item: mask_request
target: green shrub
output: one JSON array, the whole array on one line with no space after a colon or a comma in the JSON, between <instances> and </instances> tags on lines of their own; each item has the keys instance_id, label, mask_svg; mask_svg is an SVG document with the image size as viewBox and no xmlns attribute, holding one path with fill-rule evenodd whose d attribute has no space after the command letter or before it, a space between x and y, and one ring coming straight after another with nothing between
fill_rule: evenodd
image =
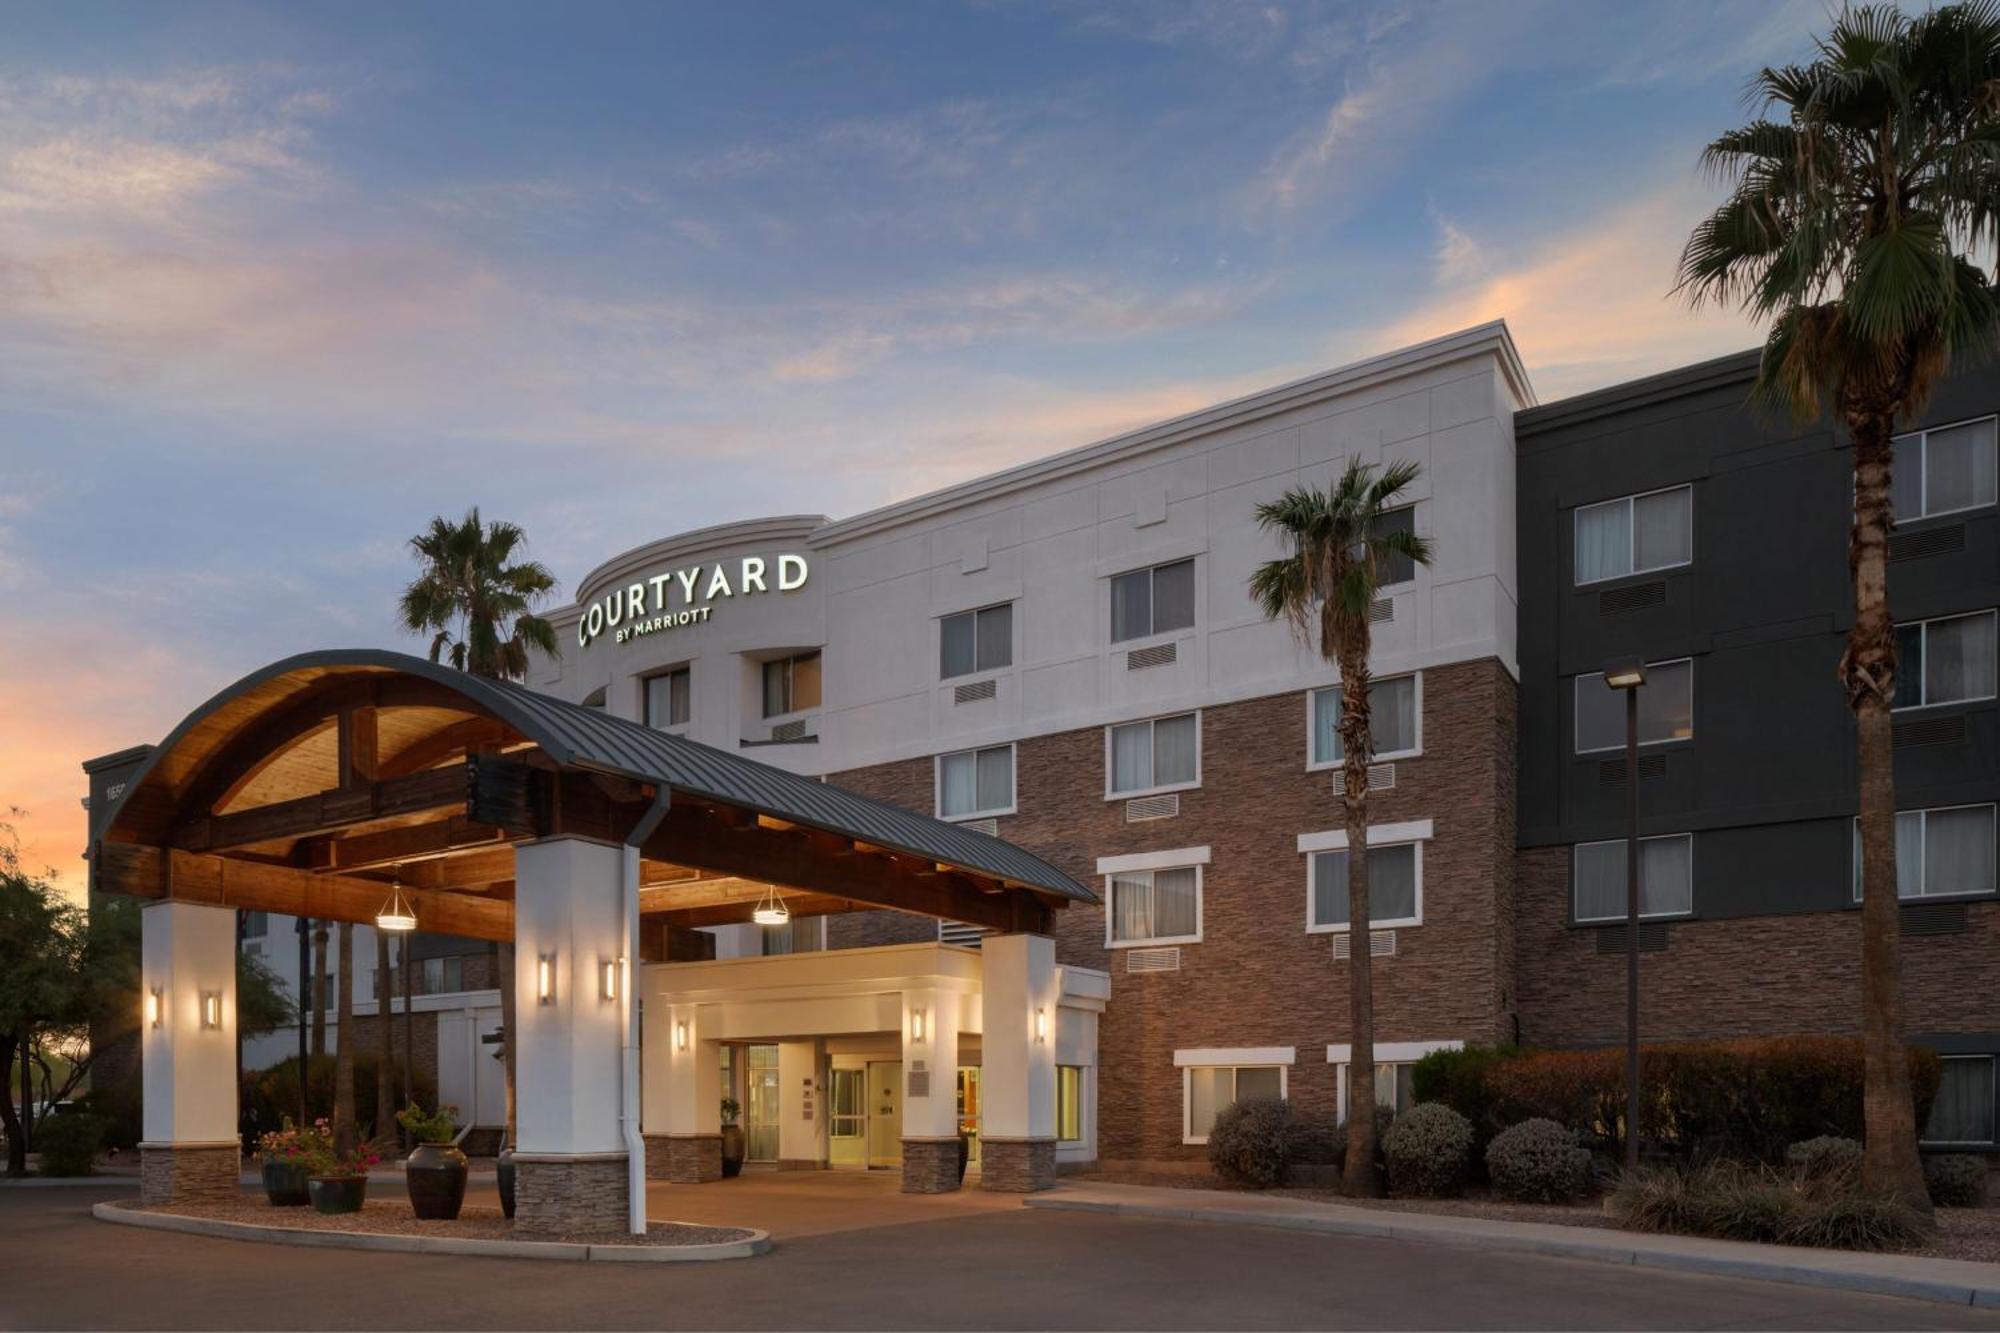
<instances>
[{"instance_id":1,"label":"green shrub","mask_svg":"<svg viewBox=\"0 0 2000 1333\"><path fill-rule=\"evenodd\" d=\"M1518 1201L1541 1202L1565 1202L1588 1191L1591 1180L1591 1154L1578 1144L1575 1133L1550 1118L1536 1118L1517 1124L1495 1136L1485 1154L1489 1177L1495 1191L1503 1197Z\"/></svg>"},{"instance_id":2,"label":"green shrub","mask_svg":"<svg viewBox=\"0 0 2000 1333\"><path fill-rule=\"evenodd\" d=\"M1838 1176L1850 1176L1859 1173L1863 1151L1861 1143L1849 1137L1823 1135L1790 1145L1786 1151L1786 1161L1794 1176L1801 1181L1813 1181Z\"/></svg>"},{"instance_id":3,"label":"green shrub","mask_svg":"<svg viewBox=\"0 0 2000 1333\"><path fill-rule=\"evenodd\" d=\"M1390 1193L1405 1196L1456 1196L1464 1191L1474 1136L1471 1121L1445 1104L1421 1103L1396 1119L1382 1138Z\"/></svg>"},{"instance_id":4,"label":"green shrub","mask_svg":"<svg viewBox=\"0 0 2000 1333\"><path fill-rule=\"evenodd\" d=\"M104 1117L88 1112L69 1112L52 1115L35 1126L32 1143L41 1156L41 1173L46 1176L71 1177L93 1175L96 1155L102 1144L109 1123Z\"/></svg>"},{"instance_id":5,"label":"green shrub","mask_svg":"<svg viewBox=\"0 0 2000 1333\"><path fill-rule=\"evenodd\" d=\"M1292 1124L1290 1103L1280 1098L1259 1098L1237 1102L1219 1112L1209 1133L1207 1147L1212 1169L1225 1179L1257 1188L1271 1188L1283 1182L1288 1162Z\"/></svg>"},{"instance_id":6,"label":"green shrub","mask_svg":"<svg viewBox=\"0 0 2000 1333\"><path fill-rule=\"evenodd\" d=\"M1294 1107L1287 1139L1287 1166L1338 1166L1343 1163L1345 1147L1345 1131L1332 1115L1304 1111Z\"/></svg>"},{"instance_id":7,"label":"green shrub","mask_svg":"<svg viewBox=\"0 0 2000 1333\"><path fill-rule=\"evenodd\" d=\"M1499 1117L1497 1101L1489 1076L1494 1067L1522 1056L1519 1048L1511 1046L1486 1046L1474 1044L1458 1049L1435 1050L1419 1059L1412 1068L1413 1093L1417 1103L1438 1102L1452 1108L1471 1123L1475 1137L1475 1156L1481 1155L1493 1135L1506 1126Z\"/></svg>"},{"instance_id":8,"label":"green shrub","mask_svg":"<svg viewBox=\"0 0 2000 1333\"><path fill-rule=\"evenodd\" d=\"M1732 1240L1830 1248L1882 1250L1906 1248L1926 1238L1926 1221L1906 1205L1890 1197L1866 1193L1851 1170L1840 1170L1814 1178L1787 1177L1765 1166L1716 1161L1702 1166L1641 1171L1624 1177L1611 1201L1621 1226L1638 1231L1697 1235Z\"/></svg>"},{"instance_id":9,"label":"green shrub","mask_svg":"<svg viewBox=\"0 0 2000 1333\"><path fill-rule=\"evenodd\" d=\"M1943 1207L1978 1207L1984 1203L1987 1183L1987 1164L1983 1157L1970 1154L1926 1155L1923 1159L1923 1172L1930 1198L1935 1205Z\"/></svg>"}]
</instances>

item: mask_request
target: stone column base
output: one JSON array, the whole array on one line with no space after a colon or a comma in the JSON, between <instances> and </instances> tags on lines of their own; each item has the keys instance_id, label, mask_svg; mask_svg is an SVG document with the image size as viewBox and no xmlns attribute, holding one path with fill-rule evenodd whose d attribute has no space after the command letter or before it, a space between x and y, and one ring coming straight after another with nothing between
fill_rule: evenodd
<instances>
[{"instance_id":1,"label":"stone column base","mask_svg":"<svg viewBox=\"0 0 2000 1333\"><path fill-rule=\"evenodd\" d=\"M626 1153L578 1154L537 1154L516 1152L513 1159L516 1170L514 1233L523 1237L597 1233L625 1233L629 1226L629 1192L628 1161Z\"/></svg>"},{"instance_id":2,"label":"stone column base","mask_svg":"<svg viewBox=\"0 0 2000 1333\"><path fill-rule=\"evenodd\" d=\"M217 1143L141 1143L141 1203L149 1206L191 1202L233 1202L239 1199L242 1158L240 1143L233 1141Z\"/></svg>"},{"instance_id":3,"label":"stone column base","mask_svg":"<svg viewBox=\"0 0 2000 1333\"><path fill-rule=\"evenodd\" d=\"M981 1142L981 1187L986 1190L1004 1192L1035 1192L1052 1188L1056 1183L1056 1143L1053 1138L1015 1139L984 1137Z\"/></svg>"},{"instance_id":4,"label":"stone column base","mask_svg":"<svg viewBox=\"0 0 2000 1333\"><path fill-rule=\"evenodd\" d=\"M671 1183L690 1184L714 1181L722 1178L721 1134L674 1135L668 1136L668 1159L667 1178Z\"/></svg>"},{"instance_id":5,"label":"stone column base","mask_svg":"<svg viewBox=\"0 0 2000 1333\"><path fill-rule=\"evenodd\" d=\"M956 1192L961 1188L958 1170L959 1139L954 1136L949 1138L916 1138L906 1137L902 1139L901 1192L915 1194L938 1194Z\"/></svg>"},{"instance_id":6,"label":"stone column base","mask_svg":"<svg viewBox=\"0 0 2000 1333\"><path fill-rule=\"evenodd\" d=\"M645 1152L645 1176L650 1181L667 1181L671 1179L670 1168L670 1136L663 1133L641 1134Z\"/></svg>"}]
</instances>

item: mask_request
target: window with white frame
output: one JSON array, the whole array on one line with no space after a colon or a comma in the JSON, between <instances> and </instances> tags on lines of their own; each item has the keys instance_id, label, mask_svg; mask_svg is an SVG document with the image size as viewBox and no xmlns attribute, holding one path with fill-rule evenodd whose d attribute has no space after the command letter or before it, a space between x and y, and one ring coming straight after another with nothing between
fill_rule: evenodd
<instances>
[{"instance_id":1,"label":"window with white frame","mask_svg":"<svg viewBox=\"0 0 2000 1333\"><path fill-rule=\"evenodd\" d=\"M1644 684L1638 688L1638 733L1641 746L1689 740L1694 736L1692 659L1646 664ZM1607 686L1603 672L1578 675L1574 681L1575 754L1584 754L1621 749L1626 745L1626 703L1623 691Z\"/></svg>"},{"instance_id":2,"label":"window with white frame","mask_svg":"<svg viewBox=\"0 0 2000 1333\"><path fill-rule=\"evenodd\" d=\"M1375 760L1391 760L1415 755L1421 751L1421 683L1418 675L1373 679L1369 686L1370 721L1369 728ZM1340 687L1336 685L1314 690L1310 696L1311 746L1310 768L1322 768L1341 764L1345 752L1338 727L1344 710Z\"/></svg>"},{"instance_id":3,"label":"window with white frame","mask_svg":"<svg viewBox=\"0 0 2000 1333\"><path fill-rule=\"evenodd\" d=\"M1996 612L1991 610L1897 625L1898 670L1893 708L1897 710L1990 699L1996 696Z\"/></svg>"},{"instance_id":4,"label":"window with white frame","mask_svg":"<svg viewBox=\"0 0 2000 1333\"><path fill-rule=\"evenodd\" d=\"M821 703L821 653L815 651L763 662L763 715L767 718L818 708Z\"/></svg>"},{"instance_id":5,"label":"window with white frame","mask_svg":"<svg viewBox=\"0 0 2000 1333\"><path fill-rule=\"evenodd\" d=\"M691 669L683 665L644 679L644 714L646 725L655 728L669 728L687 724L691 716Z\"/></svg>"},{"instance_id":6,"label":"window with white frame","mask_svg":"<svg viewBox=\"0 0 2000 1333\"><path fill-rule=\"evenodd\" d=\"M1925 430L1897 437L1893 446L1892 510L1898 521L1937 516L1995 504L2000 497L2000 469L1996 468L1996 418L1990 418Z\"/></svg>"},{"instance_id":7,"label":"window with white frame","mask_svg":"<svg viewBox=\"0 0 2000 1333\"><path fill-rule=\"evenodd\" d=\"M940 755L936 762L937 808L940 817L948 819L977 818L1011 813L1015 810L1014 749L1011 744Z\"/></svg>"},{"instance_id":8,"label":"window with white frame","mask_svg":"<svg viewBox=\"0 0 2000 1333\"><path fill-rule=\"evenodd\" d=\"M1370 924L1373 929L1421 925L1421 844L1414 842L1378 846L1371 840L1367 857ZM1344 848L1312 853L1309 858L1309 932L1345 932L1349 927L1349 876L1348 851Z\"/></svg>"},{"instance_id":9,"label":"window with white frame","mask_svg":"<svg viewBox=\"0 0 2000 1333\"><path fill-rule=\"evenodd\" d=\"M1107 796L1119 797L1199 786L1200 730L1198 713L1189 713L1107 727Z\"/></svg>"},{"instance_id":10,"label":"window with white frame","mask_svg":"<svg viewBox=\"0 0 2000 1333\"><path fill-rule=\"evenodd\" d=\"M1111 580L1111 640L1115 643L1192 627L1194 623L1194 560L1190 558L1118 575Z\"/></svg>"},{"instance_id":11,"label":"window with white frame","mask_svg":"<svg viewBox=\"0 0 2000 1333\"><path fill-rule=\"evenodd\" d=\"M1282 1065L1184 1066L1184 1143L1205 1144L1219 1112L1239 1102L1260 1099L1284 1099L1287 1095L1286 1068Z\"/></svg>"},{"instance_id":12,"label":"window with white frame","mask_svg":"<svg viewBox=\"0 0 2000 1333\"><path fill-rule=\"evenodd\" d=\"M1996 890L1996 807L1985 804L1897 812L1895 829L1898 897L1905 900L1990 895ZM1856 902L1862 897L1861 846L1858 819L1854 822L1852 838L1853 890Z\"/></svg>"},{"instance_id":13,"label":"window with white frame","mask_svg":"<svg viewBox=\"0 0 2000 1333\"><path fill-rule=\"evenodd\" d=\"M1574 583L1580 585L1690 564L1692 559L1692 487L1683 485L1579 507L1574 512Z\"/></svg>"},{"instance_id":14,"label":"window with white frame","mask_svg":"<svg viewBox=\"0 0 2000 1333\"><path fill-rule=\"evenodd\" d=\"M1412 582L1415 576L1415 562L1410 556L1400 553L1389 553L1383 560L1377 571L1377 590ZM1415 509L1413 505L1380 513L1373 526L1373 532L1378 536L1394 532L1415 533Z\"/></svg>"},{"instance_id":15,"label":"window with white frame","mask_svg":"<svg viewBox=\"0 0 2000 1333\"><path fill-rule=\"evenodd\" d=\"M940 620L940 678L944 679L1008 667L1012 662L1012 603L1001 604L946 616Z\"/></svg>"},{"instance_id":16,"label":"window with white frame","mask_svg":"<svg viewBox=\"0 0 2000 1333\"><path fill-rule=\"evenodd\" d=\"M1642 919L1686 915L1692 912L1692 834L1675 834L1640 839L1639 852L1640 915ZM1577 923L1623 921L1627 915L1627 841L1619 840L1576 844L1573 849L1574 911Z\"/></svg>"},{"instance_id":17,"label":"window with white frame","mask_svg":"<svg viewBox=\"0 0 2000 1333\"><path fill-rule=\"evenodd\" d=\"M1375 1043L1375 1097L1376 1105L1400 1113L1415 1104L1414 1068L1423 1057L1435 1051L1462 1049L1464 1042L1456 1040ZM1337 1114L1342 1123L1349 1117L1351 1046L1345 1043L1328 1046L1327 1059L1336 1066L1338 1087Z\"/></svg>"},{"instance_id":18,"label":"window with white frame","mask_svg":"<svg viewBox=\"0 0 2000 1333\"><path fill-rule=\"evenodd\" d=\"M1991 1145L1995 1139L1995 1059L1992 1055L1943 1056L1939 1087L1922 1138L1926 1143Z\"/></svg>"}]
</instances>

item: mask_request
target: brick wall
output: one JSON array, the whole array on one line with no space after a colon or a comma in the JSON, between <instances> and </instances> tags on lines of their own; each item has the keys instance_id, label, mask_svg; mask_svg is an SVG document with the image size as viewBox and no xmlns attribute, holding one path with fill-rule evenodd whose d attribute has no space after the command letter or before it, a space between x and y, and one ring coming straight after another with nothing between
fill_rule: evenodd
<instances>
[{"instance_id":1,"label":"brick wall","mask_svg":"<svg viewBox=\"0 0 2000 1333\"><path fill-rule=\"evenodd\" d=\"M1194 1161L1205 1150L1182 1145L1182 1073L1171 1063L1173 1050L1196 1047L1295 1046L1288 1087L1294 1102L1331 1113L1338 1087L1324 1047L1349 1040L1346 964L1332 959L1331 936L1306 933L1306 859L1295 850L1298 834L1341 826L1332 772L1306 772L1306 694L1295 691L1203 710L1203 786L1180 794L1179 816L1127 824L1123 801L1104 800L1104 729L1093 727L1021 741L1017 750L1017 815L998 820L999 835L1035 851L1094 888L1098 857L1206 845L1213 857L1203 873L1203 942L1182 947L1179 973L1126 974L1122 950L1106 950L1102 908L1072 906L1057 914L1058 961L1111 971L1114 991L1100 1028L1099 1152L1101 1160ZM1397 786L1371 795L1370 823L1431 819L1436 827L1422 854L1423 926L1399 930L1396 957L1378 959L1374 968L1377 1040L1496 1039L1512 1034L1514 932L1503 906L1513 895L1513 786L1516 686L1499 662L1489 659L1424 672L1423 755L1397 763ZM924 758L833 775L841 785L927 813L932 809L932 759ZM830 928L830 942L870 932L870 915Z\"/></svg>"}]
</instances>

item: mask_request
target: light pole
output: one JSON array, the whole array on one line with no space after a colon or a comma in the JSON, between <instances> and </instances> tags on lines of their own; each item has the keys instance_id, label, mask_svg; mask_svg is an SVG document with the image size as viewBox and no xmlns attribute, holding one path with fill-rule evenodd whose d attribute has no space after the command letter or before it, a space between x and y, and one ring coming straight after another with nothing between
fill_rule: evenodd
<instances>
[{"instance_id":1,"label":"light pole","mask_svg":"<svg viewBox=\"0 0 2000 1333\"><path fill-rule=\"evenodd\" d=\"M1607 665L1604 675L1606 686L1624 693L1626 709L1627 872L1626 937L1627 989L1626 1040L1626 1112L1625 1167L1628 1172L1637 1170L1640 1115L1639 994L1639 944L1640 900L1638 810L1638 695L1645 682L1645 665L1637 659L1622 659Z\"/></svg>"}]
</instances>

